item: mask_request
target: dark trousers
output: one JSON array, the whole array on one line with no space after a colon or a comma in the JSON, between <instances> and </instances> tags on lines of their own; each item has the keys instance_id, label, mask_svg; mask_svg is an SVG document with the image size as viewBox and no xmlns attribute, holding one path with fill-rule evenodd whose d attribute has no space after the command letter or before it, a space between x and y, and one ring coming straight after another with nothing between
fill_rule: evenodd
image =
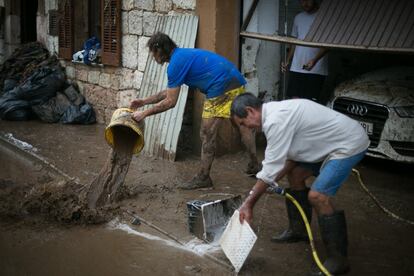
<instances>
[{"instance_id":1,"label":"dark trousers","mask_svg":"<svg viewBox=\"0 0 414 276\"><path fill-rule=\"evenodd\" d=\"M322 98L322 92L323 86L326 76L315 74L311 74L301 73L290 71L289 74L287 92L286 99L297 98L303 98L312 100L320 103Z\"/></svg>"}]
</instances>

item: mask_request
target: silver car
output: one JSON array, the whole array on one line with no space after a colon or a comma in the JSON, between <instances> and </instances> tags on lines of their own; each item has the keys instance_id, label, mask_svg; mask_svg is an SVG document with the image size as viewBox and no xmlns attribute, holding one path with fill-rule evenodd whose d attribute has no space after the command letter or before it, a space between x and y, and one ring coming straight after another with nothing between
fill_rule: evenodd
<instances>
[{"instance_id":1,"label":"silver car","mask_svg":"<svg viewBox=\"0 0 414 276\"><path fill-rule=\"evenodd\" d=\"M333 101L330 104L333 109L345 114L360 122L366 131L371 141L367 155L375 157L389 159L397 161L414 163L414 67L394 67L366 73L355 79L344 82L335 88Z\"/></svg>"}]
</instances>

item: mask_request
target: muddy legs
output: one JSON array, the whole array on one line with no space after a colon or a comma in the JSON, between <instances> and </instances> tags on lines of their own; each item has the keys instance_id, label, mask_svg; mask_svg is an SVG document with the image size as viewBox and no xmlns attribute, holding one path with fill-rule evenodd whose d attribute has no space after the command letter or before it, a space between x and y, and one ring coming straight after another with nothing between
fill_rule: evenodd
<instances>
[{"instance_id":1,"label":"muddy legs","mask_svg":"<svg viewBox=\"0 0 414 276\"><path fill-rule=\"evenodd\" d=\"M261 168L260 163L258 162L256 150L255 131L251 129L249 129L243 126L238 126L241 137L242 142L244 145L246 149L249 154L250 161L249 161L247 169L245 171L246 174L252 176L259 172Z\"/></svg>"},{"instance_id":2,"label":"muddy legs","mask_svg":"<svg viewBox=\"0 0 414 276\"><path fill-rule=\"evenodd\" d=\"M210 172L211 168L214 158L215 153L217 132L219 124L222 119L220 118L214 118L204 119L203 117L201 125L200 134L202 144L201 157L201 162L200 169L196 176L191 180L179 186L179 188L184 189L191 189L212 187L212 181L210 177Z\"/></svg>"},{"instance_id":3,"label":"muddy legs","mask_svg":"<svg viewBox=\"0 0 414 276\"><path fill-rule=\"evenodd\" d=\"M223 118L211 118L207 119L203 118L201 124L200 135L202 144L200 169L196 176L190 181L178 187L182 189L191 189L211 187L212 183L210 176L210 172L215 154L218 128ZM254 175L261 169L257 158L255 140L255 133L250 129L243 127L239 127L242 141L248 151L250 160L247 168L245 172L249 175Z\"/></svg>"}]
</instances>

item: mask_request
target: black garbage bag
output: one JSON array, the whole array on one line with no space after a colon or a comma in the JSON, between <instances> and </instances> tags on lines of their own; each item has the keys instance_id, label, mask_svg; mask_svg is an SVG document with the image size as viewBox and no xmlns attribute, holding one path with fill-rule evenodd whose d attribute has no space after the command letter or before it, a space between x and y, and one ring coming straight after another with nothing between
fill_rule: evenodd
<instances>
[{"instance_id":1,"label":"black garbage bag","mask_svg":"<svg viewBox=\"0 0 414 276\"><path fill-rule=\"evenodd\" d=\"M92 124L96 122L96 118L95 113L92 107L87 103L80 106L72 105L67 109L63 115L60 120L61 123L68 124Z\"/></svg>"},{"instance_id":2,"label":"black garbage bag","mask_svg":"<svg viewBox=\"0 0 414 276\"><path fill-rule=\"evenodd\" d=\"M12 78L8 79L7 78L4 82L3 92L7 92L11 90L17 86L18 85L18 81Z\"/></svg>"},{"instance_id":3,"label":"black garbage bag","mask_svg":"<svg viewBox=\"0 0 414 276\"><path fill-rule=\"evenodd\" d=\"M19 100L12 97L6 95L0 98L0 118L4 120L19 121L29 120L29 119L33 117L33 114L31 110L31 107L29 102L24 100Z\"/></svg>"},{"instance_id":4,"label":"black garbage bag","mask_svg":"<svg viewBox=\"0 0 414 276\"><path fill-rule=\"evenodd\" d=\"M49 58L49 52L41 43L37 42L30 42L22 45L13 52L11 56L0 65L0 96L7 91L3 86L5 84L5 80L11 78L15 80L19 83L23 81L26 77L30 76L32 71L36 69L39 64Z\"/></svg>"},{"instance_id":5,"label":"black garbage bag","mask_svg":"<svg viewBox=\"0 0 414 276\"><path fill-rule=\"evenodd\" d=\"M75 105L81 105L85 103L85 99L77 90L73 85L70 85L70 86L63 91L63 92L70 101L71 102Z\"/></svg>"},{"instance_id":6,"label":"black garbage bag","mask_svg":"<svg viewBox=\"0 0 414 276\"><path fill-rule=\"evenodd\" d=\"M96 117L94 111L90 105L86 102L84 97L78 92L74 86L70 85L63 92L59 92L47 101L43 103L32 106L32 109L37 116L43 121L51 123L60 122L66 124L91 124L96 122Z\"/></svg>"},{"instance_id":7,"label":"black garbage bag","mask_svg":"<svg viewBox=\"0 0 414 276\"><path fill-rule=\"evenodd\" d=\"M65 94L58 92L55 97L50 98L49 100L41 104L37 105L33 105L32 108L33 112L43 121L50 123L54 123L58 122L67 109L72 105L71 101L67 98Z\"/></svg>"},{"instance_id":8,"label":"black garbage bag","mask_svg":"<svg viewBox=\"0 0 414 276\"><path fill-rule=\"evenodd\" d=\"M55 96L57 91L61 90L65 84L65 74L59 66L54 66L52 67L41 67L34 71L32 75L26 79L23 83L4 93L0 99L0 118L8 120L27 120L32 117L31 107L35 105L41 105L46 102L51 98Z\"/></svg>"},{"instance_id":9,"label":"black garbage bag","mask_svg":"<svg viewBox=\"0 0 414 276\"><path fill-rule=\"evenodd\" d=\"M43 103L47 101L51 98L56 95L56 92L62 90L65 84L65 74L59 66L52 67L45 67L39 68L28 78L20 85L18 87L20 88L16 93L17 98L20 99L29 101L31 105L38 105Z\"/></svg>"}]
</instances>

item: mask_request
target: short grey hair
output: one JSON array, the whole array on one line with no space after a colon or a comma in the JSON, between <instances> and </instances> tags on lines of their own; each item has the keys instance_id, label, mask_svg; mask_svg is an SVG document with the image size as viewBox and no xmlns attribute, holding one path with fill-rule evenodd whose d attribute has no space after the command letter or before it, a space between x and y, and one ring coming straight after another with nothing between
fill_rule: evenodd
<instances>
[{"instance_id":1,"label":"short grey hair","mask_svg":"<svg viewBox=\"0 0 414 276\"><path fill-rule=\"evenodd\" d=\"M251 107L257 109L261 108L262 104L261 100L251 93L245 93L238 95L233 101L231 107L231 117L232 117L236 116L240 118L244 118L248 116L247 115L246 107Z\"/></svg>"}]
</instances>

